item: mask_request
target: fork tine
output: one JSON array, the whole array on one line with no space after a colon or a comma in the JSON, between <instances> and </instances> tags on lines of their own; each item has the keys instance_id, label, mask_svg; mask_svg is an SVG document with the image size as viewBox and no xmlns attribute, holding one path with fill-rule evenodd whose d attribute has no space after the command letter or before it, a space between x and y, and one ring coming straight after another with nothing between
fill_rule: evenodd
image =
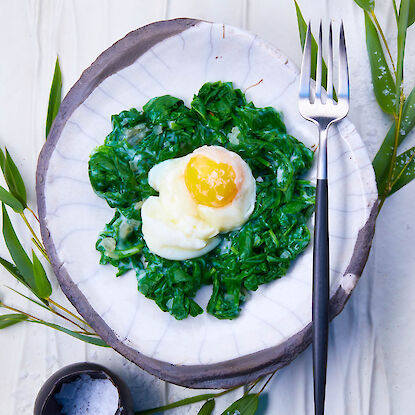
<instances>
[{"instance_id":1,"label":"fork tine","mask_svg":"<svg viewBox=\"0 0 415 415\"><path fill-rule=\"evenodd\" d=\"M300 88L299 94L300 98L310 98L310 87L311 65L311 24L309 21L304 47L301 71Z\"/></svg>"},{"instance_id":2,"label":"fork tine","mask_svg":"<svg viewBox=\"0 0 415 415\"><path fill-rule=\"evenodd\" d=\"M321 100L322 82L322 22L320 19L319 35L318 44L317 59L316 80L316 87L315 98Z\"/></svg>"},{"instance_id":3,"label":"fork tine","mask_svg":"<svg viewBox=\"0 0 415 415\"><path fill-rule=\"evenodd\" d=\"M342 20L340 28L339 47L339 99L345 99L348 103L349 99L349 78L347 56L343 22Z\"/></svg>"},{"instance_id":4,"label":"fork tine","mask_svg":"<svg viewBox=\"0 0 415 415\"><path fill-rule=\"evenodd\" d=\"M327 89L326 87L327 95L328 99L331 100L333 99L333 42L332 27L332 23L330 20L329 31L329 40L328 51L327 72Z\"/></svg>"}]
</instances>

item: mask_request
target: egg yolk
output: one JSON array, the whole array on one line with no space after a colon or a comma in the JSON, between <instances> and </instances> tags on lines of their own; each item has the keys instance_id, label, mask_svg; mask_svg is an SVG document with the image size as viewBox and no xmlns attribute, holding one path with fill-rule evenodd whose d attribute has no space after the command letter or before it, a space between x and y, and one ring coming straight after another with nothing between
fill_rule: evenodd
<instances>
[{"instance_id":1,"label":"egg yolk","mask_svg":"<svg viewBox=\"0 0 415 415\"><path fill-rule=\"evenodd\" d=\"M224 163L218 163L208 157L201 155L196 155L190 159L185 169L184 175L185 179L185 183L192 197L197 203L211 207L217 208L222 207L230 203L235 197L238 191L235 181L236 177L235 171L231 165Z\"/></svg>"}]
</instances>

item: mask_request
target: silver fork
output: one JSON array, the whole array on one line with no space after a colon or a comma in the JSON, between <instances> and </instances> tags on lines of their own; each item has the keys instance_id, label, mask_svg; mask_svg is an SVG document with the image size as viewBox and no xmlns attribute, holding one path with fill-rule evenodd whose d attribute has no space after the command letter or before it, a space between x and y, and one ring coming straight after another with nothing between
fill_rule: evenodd
<instances>
[{"instance_id":1,"label":"silver fork","mask_svg":"<svg viewBox=\"0 0 415 415\"><path fill-rule=\"evenodd\" d=\"M319 151L318 155L314 237L313 266L312 329L313 357L314 399L315 415L324 415L324 409L327 361L328 332L329 318L329 249L328 226L328 195L327 172L327 137L329 127L344 118L349 110L349 78L343 22L341 23L339 41L339 76L337 102L333 99L333 35L332 26L330 22L327 70L327 91L325 100L322 91L322 25L320 21L317 60L315 99L312 98L310 77L311 71L311 27L309 23L305 44L301 72L299 99L299 107L301 115L318 126L319 132Z\"/></svg>"}]
</instances>

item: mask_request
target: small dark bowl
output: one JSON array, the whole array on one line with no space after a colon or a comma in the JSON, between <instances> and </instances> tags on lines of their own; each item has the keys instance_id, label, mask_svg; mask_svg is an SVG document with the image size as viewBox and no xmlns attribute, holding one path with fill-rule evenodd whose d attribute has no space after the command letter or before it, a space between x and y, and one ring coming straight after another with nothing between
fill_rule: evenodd
<instances>
[{"instance_id":1,"label":"small dark bowl","mask_svg":"<svg viewBox=\"0 0 415 415\"><path fill-rule=\"evenodd\" d=\"M44 383L37 396L34 408L34 415L62 415L58 404L54 397L60 390L64 383L68 383L73 381L82 374L87 374L95 379L109 379L118 390L119 398L118 410L115 415L134 415L132 397L126 384L116 375L101 365L85 362L83 363L78 363L67 366L61 369L54 374Z\"/></svg>"}]
</instances>

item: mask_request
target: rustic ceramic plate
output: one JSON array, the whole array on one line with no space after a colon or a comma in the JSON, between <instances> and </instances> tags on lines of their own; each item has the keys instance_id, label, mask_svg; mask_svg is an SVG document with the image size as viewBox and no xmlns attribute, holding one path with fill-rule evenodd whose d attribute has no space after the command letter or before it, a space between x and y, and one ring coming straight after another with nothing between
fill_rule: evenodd
<instances>
[{"instance_id":1,"label":"rustic ceramic plate","mask_svg":"<svg viewBox=\"0 0 415 415\"><path fill-rule=\"evenodd\" d=\"M195 318L177 321L137 291L134 271L116 279L114 267L98 265L99 256L95 248L96 237L113 215L112 209L94 193L88 179L88 159L94 148L102 143L111 129L110 115L135 107L139 109L152 97L167 94L182 98L188 105L193 96L206 81L232 81L235 87L241 88L257 106L272 106L282 111L289 132L310 147L316 146L317 130L299 116L297 104L298 70L284 55L256 36L233 27L188 19L179 19L154 23L130 33L103 53L84 73L65 98L39 160L37 175L37 192L43 239L62 289L80 313L109 345L147 371L165 380L190 387L229 387L247 382L287 364L295 358L310 342L312 259L311 245L292 266L287 276L259 288L247 301L239 318L233 321L220 321L205 313ZM356 284L366 261L373 235L377 196L374 173L364 145L354 127L347 120L332 128L329 140L329 172L331 291L331 316L340 312ZM203 287L196 299L202 306L207 303L211 287ZM312 170L310 178L316 177Z\"/></svg>"}]
</instances>

